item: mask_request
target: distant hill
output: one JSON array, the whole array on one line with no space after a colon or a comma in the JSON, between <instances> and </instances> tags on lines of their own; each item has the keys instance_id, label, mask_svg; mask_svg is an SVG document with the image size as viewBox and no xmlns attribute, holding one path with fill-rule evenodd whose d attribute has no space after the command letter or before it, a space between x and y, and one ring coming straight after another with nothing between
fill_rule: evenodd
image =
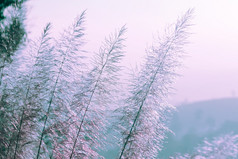
<instances>
[{"instance_id":1,"label":"distant hill","mask_svg":"<svg viewBox=\"0 0 238 159\"><path fill-rule=\"evenodd\" d=\"M173 155L176 152L184 153L187 152L192 152L194 147L198 146L204 138L210 138L232 132L238 134L238 98L230 98L228 99L221 99L206 101L198 102L190 104L182 105L177 108L177 112L175 112L170 123L170 127L174 134L169 134L167 140L165 145L164 143L164 150L159 154L160 158L168 158L169 155Z\"/></svg>"},{"instance_id":2,"label":"distant hill","mask_svg":"<svg viewBox=\"0 0 238 159\"><path fill-rule=\"evenodd\" d=\"M238 134L238 98L231 98L227 99L221 99L213 100L198 102L190 104L185 104L177 107L177 111L173 115L170 122L169 127L175 134L168 134L168 138L165 143L163 151L159 153L159 158L166 159L170 156L178 152L182 154L192 152L195 147L202 142L204 138L210 138L232 132ZM111 145L106 145L106 151L101 150L100 154L104 156L107 159L112 159L117 158L119 148L111 134L114 130L109 131L107 136L107 140L111 142Z\"/></svg>"}]
</instances>

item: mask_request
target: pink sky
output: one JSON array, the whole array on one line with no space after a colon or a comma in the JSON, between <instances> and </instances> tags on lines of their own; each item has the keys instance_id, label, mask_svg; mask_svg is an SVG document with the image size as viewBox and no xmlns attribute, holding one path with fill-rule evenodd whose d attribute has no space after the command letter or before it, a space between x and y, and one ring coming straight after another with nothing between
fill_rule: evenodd
<instances>
[{"instance_id":1,"label":"pink sky","mask_svg":"<svg viewBox=\"0 0 238 159\"><path fill-rule=\"evenodd\" d=\"M28 27L31 32L29 37L37 37L40 33L47 22L52 22L55 34L72 23L73 19L87 8L86 25L86 36L87 42L86 49L92 52L96 52L100 46L101 43L108 34L125 24L127 25L126 56L123 64L129 67L134 67L136 63L139 65L145 53L145 49L152 41L153 37L157 32L162 33L165 26L176 21L177 17L181 15L189 8L195 8L195 16L193 21L194 25L191 30L192 34L190 40L191 44L185 47L189 57L184 60L185 67L180 71L183 76L178 79L174 86L177 89L176 94L170 97L171 103L178 104L186 101L190 102L218 98L231 97L238 96L238 22L237 18L238 12L238 0L142 0L102 0L98 1L94 0L31 0L28 4L29 8L28 15Z\"/></svg>"}]
</instances>

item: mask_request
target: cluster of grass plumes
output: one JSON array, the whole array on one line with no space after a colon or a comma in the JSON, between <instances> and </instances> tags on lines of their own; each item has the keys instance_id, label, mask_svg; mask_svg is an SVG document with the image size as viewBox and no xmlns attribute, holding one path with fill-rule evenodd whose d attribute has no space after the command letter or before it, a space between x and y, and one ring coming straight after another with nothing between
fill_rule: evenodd
<instances>
[{"instance_id":1,"label":"cluster of grass plumes","mask_svg":"<svg viewBox=\"0 0 238 159\"><path fill-rule=\"evenodd\" d=\"M82 48L84 44L84 29L85 10L66 31L63 32L61 38L55 40L50 34L51 24L47 24L40 38L35 41L29 41L26 45L24 52L18 52L18 58L20 53L22 58L12 63L10 67L19 66L25 67L25 69L6 69L6 75L2 80L3 86L1 94L1 113L4 118L1 118L1 141L3 141L1 147L1 158L58 158L98 158L100 155L95 151L102 143L101 137L103 137L104 113L109 105L110 101L110 95L114 90L113 84L117 83L117 72L121 70L119 63L124 55L123 47L125 28L124 26L114 34L111 34L94 57L94 66L88 67L84 61L86 57L85 52Z\"/></svg>"},{"instance_id":2,"label":"cluster of grass plumes","mask_svg":"<svg viewBox=\"0 0 238 159\"><path fill-rule=\"evenodd\" d=\"M162 142L166 136L165 133L170 129L166 126L167 114L175 108L166 102L166 100L171 90L171 83L172 85L177 74L176 73L176 68L181 65L181 60L184 54L183 47L187 40L189 34L188 29L191 24L191 18L192 10L188 10L183 17L179 18L176 23L169 28L168 29L163 37L158 37L152 46L147 49L147 55L146 60L138 74L134 77L130 85L129 90L128 97L126 97L124 106L118 109L121 115L120 120L121 120L120 125L122 137L122 147L119 158L156 158L159 151L162 147Z\"/></svg>"},{"instance_id":3,"label":"cluster of grass plumes","mask_svg":"<svg viewBox=\"0 0 238 159\"><path fill-rule=\"evenodd\" d=\"M51 37L51 24L47 24L40 38L35 41L28 39L22 52L14 43L9 44L12 48L10 62L5 58L6 51L2 51L1 61L10 63L1 71L1 75L0 110L0 158L26 158L103 158L98 152L106 145L105 134L107 122L111 120L108 112L113 110L116 104L118 109L113 112L118 118L117 126L122 135L118 142L122 149L118 155L119 158L156 158L158 152L162 149L162 144L168 130L166 125L167 113L174 109L166 100L176 76L176 70L181 64L181 60L184 54L183 47L186 43L191 20L192 10L188 10L171 28L166 31L165 35L156 39L153 45L147 49L147 56L146 61L141 70L133 77L128 85L128 89L121 93L127 94L125 98L114 100L119 97L120 73L122 67L120 63L125 54L124 46L126 27L124 26L108 37L93 57L92 63L86 63L88 56L83 48L85 41L85 11L75 19L74 23L62 33L60 38ZM23 35L21 34L17 37L9 37L19 41ZM15 35L14 31L6 27L10 33ZM13 25L18 27L17 22Z\"/></svg>"}]
</instances>

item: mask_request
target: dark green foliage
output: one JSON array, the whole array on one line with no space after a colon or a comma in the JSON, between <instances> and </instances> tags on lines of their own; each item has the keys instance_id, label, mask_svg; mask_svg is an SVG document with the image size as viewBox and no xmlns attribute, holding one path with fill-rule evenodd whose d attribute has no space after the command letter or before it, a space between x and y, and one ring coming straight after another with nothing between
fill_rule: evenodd
<instances>
[{"instance_id":1,"label":"dark green foliage","mask_svg":"<svg viewBox=\"0 0 238 159\"><path fill-rule=\"evenodd\" d=\"M0 0L0 21L4 19L5 18L3 14L5 8L6 8L15 2L15 0Z\"/></svg>"},{"instance_id":2,"label":"dark green foliage","mask_svg":"<svg viewBox=\"0 0 238 159\"><path fill-rule=\"evenodd\" d=\"M6 15L11 17L9 18L11 19L7 20L7 25L1 25L0 30L0 58L2 61L6 61L10 63L12 61L11 57L16 50L17 50L19 45L20 45L23 38L25 34L25 31L23 22L23 18L20 12L22 12L21 7L22 9L22 3L26 0L1 0L0 7L0 22L3 23L3 21L2 21L5 17L3 16L3 12L5 8L11 5L12 5L17 14L12 13L10 13L14 15ZM5 66L0 66L3 67Z\"/></svg>"},{"instance_id":3,"label":"dark green foliage","mask_svg":"<svg viewBox=\"0 0 238 159\"><path fill-rule=\"evenodd\" d=\"M11 5L12 5L16 4L14 5L20 7L21 5L25 0L0 0L0 21L4 19L6 17L3 15L5 8L6 8L10 6Z\"/></svg>"},{"instance_id":4,"label":"dark green foliage","mask_svg":"<svg viewBox=\"0 0 238 159\"><path fill-rule=\"evenodd\" d=\"M5 64L10 64L12 61L12 57L22 43L26 34L24 26L24 14L25 10L21 7L24 0L22 1L15 1L15 5L12 5L12 8L9 9L8 12L7 18L3 20L0 19L0 85L2 84L2 80L4 73L3 69L7 65ZM0 4L3 5L3 3Z\"/></svg>"},{"instance_id":5,"label":"dark green foliage","mask_svg":"<svg viewBox=\"0 0 238 159\"><path fill-rule=\"evenodd\" d=\"M0 57L1 61L5 61L9 63L11 63L12 60L11 57L18 48L25 34L25 28L24 30L23 24L19 17L12 17L10 25L5 27L6 28L1 28L0 33ZM3 67L5 66L0 66Z\"/></svg>"}]
</instances>

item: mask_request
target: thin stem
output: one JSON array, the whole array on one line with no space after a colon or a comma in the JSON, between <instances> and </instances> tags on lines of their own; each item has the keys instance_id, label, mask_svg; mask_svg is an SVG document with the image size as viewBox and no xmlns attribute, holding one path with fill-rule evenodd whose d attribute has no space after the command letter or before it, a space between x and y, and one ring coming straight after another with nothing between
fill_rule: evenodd
<instances>
[{"instance_id":1,"label":"thin stem","mask_svg":"<svg viewBox=\"0 0 238 159\"><path fill-rule=\"evenodd\" d=\"M31 83L33 78L33 74L35 71L35 69L34 69L33 69L30 75L31 75L28 86L27 87L26 96L25 94L24 104L21 116L19 128L17 136L16 144L15 149L14 155L14 159L16 158L17 151L19 143L20 136L21 130L23 123L24 116L26 107L27 106L26 101L27 100L30 89ZM34 66L35 66L38 61L38 56L40 52L40 50L42 46L43 38L41 38L40 44L39 48L37 52L36 60L33 66L35 68ZM46 34L46 31L45 32Z\"/></svg>"},{"instance_id":2,"label":"thin stem","mask_svg":"<svg viewBox=\"0 0 238 159\"><path fill-rule=\"evenodd\" d=\"M50 98L49 104L46 115L45 116L44 125L41 133L40 142L38 148L37 156L36 159L38 159L40 154L41 147L44 134L44 133L46 126L46 125L48 118L50 112L51 106L54 96L58 82L60 76L62 72L62 68L65 60L66 59L65 55L64 58L61 63L60 70L59 70L55 84L53 88L53 90L52 94Z\"/></svg>"},{"instance_id":3,"label":"thin stem","mask_svg":"<svg viewBox=\"0 0 238 159\"><path fill-rule=\"evenodd\" d=\"M85 119L86 114L91 103L91 101L95 92L96 89L98 85L98 83L100 79L103 72L105 66L106 66L109 56L113 50L116 43L116 40L113 44L113 45L110 50L106 59L106 60L101 69L97 80L92 92L90 97L89 102L84 112L82 120L81 120L79 128L77 133L76 138L74 142L70 157L70 159L72 159L74 152L75 148L79 135L81 131L82 126Z\"/></svg>"},{"instance_id":4,"label":"thin stem","mask_svg":"<svg viewBox=\"0 0 238 159\"><path fill-rule=\"evenodd\" d=\"M50 111L56 89L58 82L59 79L61 74L62 74L63 68L64 63L66 59L66 56L68 56L70 49L69 45L64 55L62 56L64 56L60 66L59 70L54 87L53 88L52 94L50 98L49 104L46 115L45 116L44 125L41 133L40 142L38 148L38 150L36 158L37 159L39 158L40 154L41 147L43 139L44 133L45 133L46 125ZM82 21L83 22L85 11L81 14L81 15L79 19L78 19L76 24L73 27L73 31L72 35L75 37L73 38L80 38L83 34L81 32L83 29L79 29L78 31L78 27L81 26ZM77 35L75 35L74 36L75 32L79 32L81 33ZM73 39L70 39L67 41L71 43Z\"/></svg>"},{"instance_id":5,"label":"thin stem","mask_svg":"<svg viewBox=\"0 0 238 159\"><path fill-rule=\"evenodd\" d=\"M134 128L138 118L139 118L140 113L146 99L150 89L154 81L158 71L157 70L153 78L153 79L150 83L148 90L146 93L146 94L141 104L134 120L128 135L126 138L126 140L124 144L121 152L120 155L119 159L121 159L124 152L126 146L128 142L130 137L131 137L132 132Z\"/></svg>"},{"instance_id":6,"label":"thin stem","mask_svg":"<svg viewBox=\"0 0 238 159\"><path fill-rule=\"evenodd\" d=\"M164 54L163 58L158 67L156 70L155 74L154 74L152 79L149 85L148 90L147 90L145 95L142 101L138 111L137 112L136 116L131 127L128 135L127 135L125 143L124 142L123 147L120 154L119 159L121 159L125 150L126 147L128 143L130 136L131 138L132 132L138 119L140 115L140 113L144 104L145 101L154 82L157 75L164 62L165 57L167 56L169 50L170 50L172 43L173 45L174 39L173 39L171 43L170 43L168 48L166 50Z\"/></svg>"},{"instance_id":7,"label":"thin stem","mask_svg":"<svg viewBox=\"0 0 238 159\"><path fill-rule=\"evenodd\" d=\"M3 71L6 59L4 57L3 66L1 66L1 67L0 70L1 68L0 73L0 87L2 85Z\"/></svg>"}]
</instances>

